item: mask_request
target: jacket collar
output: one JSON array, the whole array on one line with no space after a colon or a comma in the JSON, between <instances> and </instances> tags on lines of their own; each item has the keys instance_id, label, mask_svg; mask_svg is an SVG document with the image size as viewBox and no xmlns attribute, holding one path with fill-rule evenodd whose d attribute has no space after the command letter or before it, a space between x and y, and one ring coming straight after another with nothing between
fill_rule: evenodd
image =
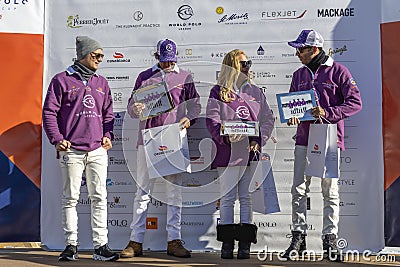
<instances>
[{"instance_id":1,"label":"jacket collar","mask_svg":"<svg viewBox=\"0 0 400 267\"><path fill-rule=\"evenodd\" d=\"M159 71L163 71L161 70L163 69L159 68L158 63L156 64L152 67L152 71L154 72L158 70ZM173 69L171 70L174 72L179 73L180 71L180 70L177 64L175 64Z\"/></svg>"},{"instance_id":2,"label":"jacket collar","mask_svg":"<svg viewBox=\"0 0 400 267\"><path fill-rule=\"evenodd\" d=\"M326 62L320 65L325 65L331 67L332 66L334 61L332 57L329 56Z\"/></svg>"},{"instance_id":3,"label":"jacket collar","mask_svg":"<svg viewBox=\"0 0 400 267\"><path fill-rule=\"evenodd\" d=\"M74 68L73 70L72 66L69 66L66 70L67 74L70 75L74 75L72 74L76 73L80 75L80 73L78 73ZM95 76L98 76L98 74L96 73L92 74Z\"/></svg>"}]
</instances>

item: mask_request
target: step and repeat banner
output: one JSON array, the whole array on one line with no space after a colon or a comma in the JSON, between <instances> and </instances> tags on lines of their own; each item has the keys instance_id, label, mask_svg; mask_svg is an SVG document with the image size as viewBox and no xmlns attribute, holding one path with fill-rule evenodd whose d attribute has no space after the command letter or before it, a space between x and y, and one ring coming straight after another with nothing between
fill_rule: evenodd
<instances>
[{"instance_id":1,"label":"step and repeat banner","mask_svg":"<svg viewBox=\"0 0 400 267\"><path fill-rule=\"evenodd\" d=\"M336 60L350 69L361 91L363 111L345 121L346 129L345 139L346 151L341 154L341 177L338 181L341 195L340 210L340 237L344 239L348 249L379 251L384 245L383 224L383 179L381 102L380 39L379 30L381 2L377 1L341 0L297 1L293 0L271 1L174 1L170 0L144 1L46 1L46 25L45 56L47 64L43 93L53 75L66 69L75 59L75 36L87 35L102 43L105 56L98 72L108 79L113 95L115 118L115 144L109 153L108 192L108 223L111 248L122 249L129 240L133 200L136 189L136 144L139 122L126 115L126 105L138 74L156 63L153 55L157 41L168 37L178 44L178 63L180 67L191 72L201 98L203 119L210 89L216 82L222 60L226 53L237 48L243 50L253 62L253 81L262 89L276 117L274 137L265 147L271 157L280 204L282 212L266 215L254 212L254 222L259 228L258 243L252 247L256 250L284 250L290 241L285 237L291 231L291 187L295 128L280 124L275 94L288 92L293 72L301 66L294 49L288 46L287 42L296 38L302 29L315 29L325 37L324 50ZM211 141L203 120L200 120L188 130L192 172L184 175L182 229L182 237L189 249L203 251L220 249L220 242L216 241L216 226L219 219L218 174L208 166L211 159ZM61 191L60 172L53 148L43 136L41 234L42 243L49 249L62 249L64 245L60 214ZM166 250L166 205L162 201L166 185L158 179L150 202L144 249ZM308 207L308 249L321 250L322 206L320 178L313 178ZM90 223L90 202L83 177L80 200L78 205L80 244L82 249L92 249ZM239 208L236 204L236 221L239 221Z\"/></svg>"},{"instance_id":2,"label":"step and repeat banner","mask_svg":"<svg viewBox=\"0 0 400 267\"><path fill-rule=\"evenodd\" d=\"M35 241L40 241L40 206L41 152L42 148L41 135L41 112L43 79L44 19L44 2L37 0L15 0L11 1L0 1L0 54L2 67L0 73L1 87L0 108L0 241L4 242Z\"/></svg>"}]
</instances>

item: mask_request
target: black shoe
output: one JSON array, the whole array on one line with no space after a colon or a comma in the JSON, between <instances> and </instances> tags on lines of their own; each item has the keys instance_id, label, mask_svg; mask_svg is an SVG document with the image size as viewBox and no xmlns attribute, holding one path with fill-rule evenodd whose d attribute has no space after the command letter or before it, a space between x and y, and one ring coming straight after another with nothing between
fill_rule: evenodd
<instances>
[{"instance_id":1,"label":"black shoe","mask_svg":"<svg viewBox=\"0 0 400 267\"><path fill-rule=\"evenodd\" d=\"M115 261L119 259L119 254L116 253L111 250L108 246L108 244L106 244L96 249L93 255L93 260L108 261Z\"/></svg>"},{"instance_id":2,"label":"black shoe","mask_svg":"<svg viewBox=\"0 0 400 267\"><path fill-rule=\"evenodd\" d=\"M287 250L280 255L283 259L284 258L288 260L292 260L290 259L297 256L301 256L302 252L306 250L306 234L302 234L301 232L297 231L292 231L292 234L287 237L291 238L291 242Z\"/></svg>"},{"instance_id":3,"label":"black shoe","mask_svg":"<svg viewBox=\"0 0 400 267\"><path fill-rule=\"evenodd\" d=\"M63 252L61 253L59 257L59 261L73 261L78 259L77 246L71 245L67 245Z\"/></svg>"},{"instance_id":4,"label":"black shoe","mask_svg":"<svg viewBox=\"0 0 400 267\"><path fill-rule=\"evenodd\" d=\"M221 258L224 259L233 259L234 241L229 241L227 242L223 242L221 250Z\"/></svg>"},{"instance_id":5,"label":"black shoe","mask_svg":"<svg viewBox=\"0 0 400 267\"><path fill-rule=\"evenodd\" d=\"M237 259L249 259L250 257L250 249L251 243L249 242L239 241L239 246L238 250Z\"/></svg>"},{"instance_id":6,"label":"black shoe","mask_svg":"<svg viewBox=\"0 0 400 267\"><path fill-rule=\"evenodd\" d=\"M343 255L339 249L338 248L336 243L336 241L337 243L335 234L326 234L324 237L323 242L323 246L324 258L328 259L329 261L336 262L341 262L344 260Z\"/></svg>"}]
</instances>

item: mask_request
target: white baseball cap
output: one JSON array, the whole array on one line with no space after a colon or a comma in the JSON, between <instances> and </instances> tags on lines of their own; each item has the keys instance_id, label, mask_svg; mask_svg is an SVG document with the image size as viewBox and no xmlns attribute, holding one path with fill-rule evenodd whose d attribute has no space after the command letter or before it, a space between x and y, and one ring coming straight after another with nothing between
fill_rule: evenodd
<instances>
[{"instance_id":1,"label":"white baseball cap","mask_svg":"<svg viewBox=\"0 0 400 267\"><path fill-rule=\"evenodd\" d=\"M295 41L288 42L288 45L291 46L295 48L299 48L307 46L310 46L323 47L324 40L322 36L317 32L313 30L303 30Z\"/></svg>"}]
</instances>

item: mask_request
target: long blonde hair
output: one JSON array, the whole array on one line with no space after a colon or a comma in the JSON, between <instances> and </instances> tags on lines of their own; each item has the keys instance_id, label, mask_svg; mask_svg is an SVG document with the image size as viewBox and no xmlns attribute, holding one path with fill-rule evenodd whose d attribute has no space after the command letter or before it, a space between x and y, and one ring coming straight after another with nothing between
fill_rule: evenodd
<instances>
[{"instance_id":1,"label":"long blonde hair","mask_svg":"<svg viewBox=\"0 0 400 267\"><path fill-rule=\"evenodd\" d=\"M240 70L241 68L239 59L239 55L244 54L247 58L247 56L243 51L238 49L234 49L225 55L221 66L221 70L218 76L218 84L220 87L220 97L221 101L225 102L229 102L234 100L233 94L234 90L234 86L236 83L240 74L241 74Z\"/></svg>"}]
</instances>

